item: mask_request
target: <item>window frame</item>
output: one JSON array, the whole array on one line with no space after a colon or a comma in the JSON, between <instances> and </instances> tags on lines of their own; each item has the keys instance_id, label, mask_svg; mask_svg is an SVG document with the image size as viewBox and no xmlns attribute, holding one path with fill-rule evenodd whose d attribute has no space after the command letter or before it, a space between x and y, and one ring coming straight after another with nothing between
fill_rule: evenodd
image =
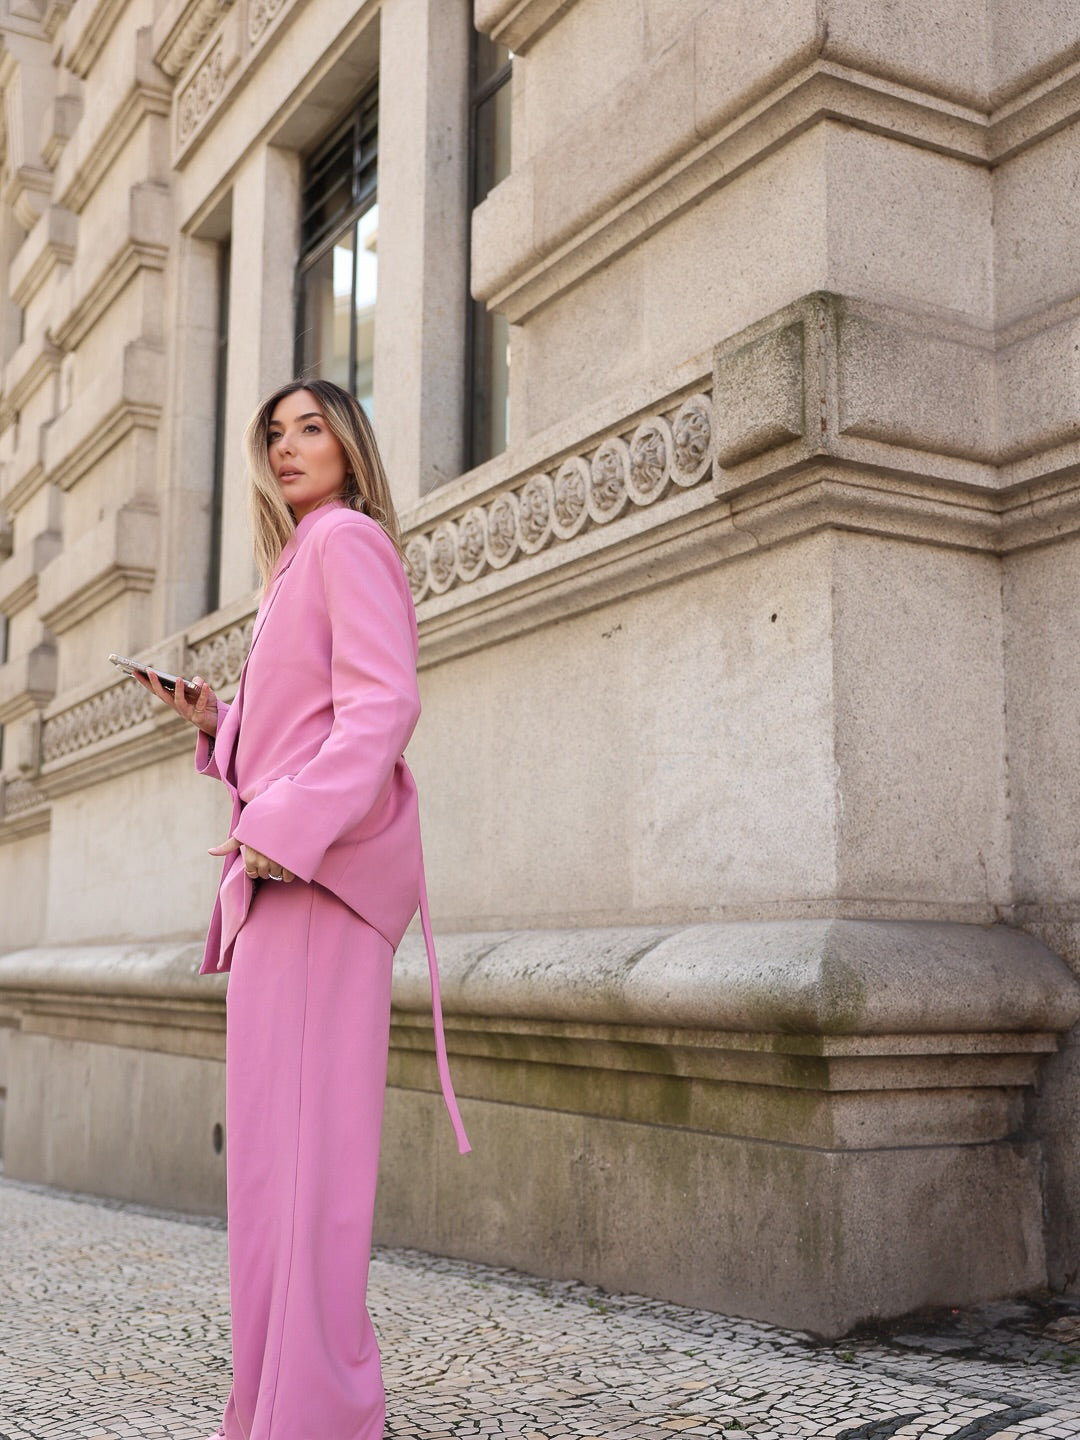
<instances>
[{"instance_id":1,"label":"window frame","mask_svg":"<svg viewBox=\"0 0 1080 1440\"><path fill-rule=\"evenodd\" d=\"M294 373L304 375L311 368L304 363L304 329L305 285L309 273L340 241L350 229L355 237L358 223L378 202L378 79L366 87L351 111L337 123L303 161L300 220L300 253L297 261L294 285ZM308 179L309 169L330 158L350 133L352 137L352 158L350 204L334 214L309 236L305 236L305 224L318 208L317 202L308 202L314 183ZM349 390L355 397L357 374L357 333L355 321L359 257L359 247L354 241L352 259L348 366ZM326 193L331 195L339 182Z\"/></svg>"},{"instance_id":2,"label":"window frame","mask_svg":"<svg viewBox=\"0 0 1080 1440\"><path fill-rule=\"evenodd\" d=\"M463 446L467 470L493 459L496 452L489 453L476 412L477 377L483 367L485 374L490 368L489 340L486 326L478 323L486 314L483 302L474 299L471 292L471 268L472 256L471 219L473 212L493 186L485 188L482 195L479 172L480 162L478 143L479 116L483 106L512 81L513 53L483 81L478 81L481 46L486 37L473 29L470 47L467 145L467 201L469 222L467 226L466 253L465 388L463 426Z\"/></svg>"}]
</instances>

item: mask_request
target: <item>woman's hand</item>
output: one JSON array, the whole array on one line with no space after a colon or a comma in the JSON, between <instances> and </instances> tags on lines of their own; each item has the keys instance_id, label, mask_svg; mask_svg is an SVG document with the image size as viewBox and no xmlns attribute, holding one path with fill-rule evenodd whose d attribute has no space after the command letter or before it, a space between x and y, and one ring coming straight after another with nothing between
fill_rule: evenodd
<instances>
[{"instance_id":1,"label":"woman's hand","mask_svg":"<svg viewBox=\"0 0 1080 1440\"><path fill-rule=\"evenodd\" d=\"M209 850L210 855L223 856L242 848L245 870L249 878L291 882L296 878L294 873L273 861L267 856L249 846L243 844L236 837L230 837L227 841Z\"/></svg>"},{"instance_id":2,"label":"woman's hand","mask_svg":"<svg viewBox=\"0 0 1080 1440\"><path fill-rule=\"evenodd\" d=\"M190 683L199 687L199 694L193 703L186 698L182 682L177 684L174 692L165 691L153 669L148 667L148 679L144 679L139 673L133 672L132 678L186 720L194 724L207 735L214 736L217 730L218 710L217 697L209 685L197 675Z\"/></svg>"}]
</instances>

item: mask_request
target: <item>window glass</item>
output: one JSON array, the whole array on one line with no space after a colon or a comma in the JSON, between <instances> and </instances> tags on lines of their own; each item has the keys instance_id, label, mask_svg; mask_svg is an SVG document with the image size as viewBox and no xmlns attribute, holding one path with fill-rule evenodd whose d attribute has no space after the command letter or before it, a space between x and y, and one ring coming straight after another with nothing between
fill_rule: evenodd
<instances>
[{"instance_id":1,"label":"window glass","mask_svg":"<svg viewBox=\"0 0 1080 1440\"><path fill-rule=\"evenodd\" d=\"M468 397L466 420L468 465L474 466L504 451L509 440L509 328L504 316L489 312L484 304L470 299L468 322ZM481 203L493 187L511 172L511 143L512 54L509 50L474 32L470 102L470 200L473 207Z\"/></svg>"},{"instance_id":2,"label":"window glass","mask_svg":"<svg viewBox=\"0 0 1080 1440\"><path fill-rule=\"evenodd\" d=\"M305 162L303 186L302 247L297 286L296 368L299 374L331 380L354 393L370 416L373 408L374 328L377 287L377 91L373 86L356 109Z\"/></svg>"}]
</instances>

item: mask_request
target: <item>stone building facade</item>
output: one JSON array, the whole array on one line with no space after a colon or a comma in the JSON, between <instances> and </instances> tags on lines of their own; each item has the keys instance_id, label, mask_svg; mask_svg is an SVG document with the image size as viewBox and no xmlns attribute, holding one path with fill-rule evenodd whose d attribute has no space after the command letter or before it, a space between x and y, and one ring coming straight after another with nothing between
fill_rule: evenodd
<instances>
[{"instance_id":1,"label":"stone building facade","mask_svg":"<svg viewBox=\"0 0 1080 1440\"><path fill-rule=\"evenodd\" d=\"M223 1206L223 986L194 976L217 873L204 850L225 835L224 796L192 772L190 733L104 663L115 650L234 687L255 608L238 439L258 397L300 367L344 377L371 406L406 529L421 634L424 719L409 754L421 791L453 1066L476 1153L459 1161L437 1097L423 956L411 934L399 953L378 1231L384 1239L647 1292L835 1334L862 1318L1042 1286L1075 1286L1080 1269L1080 1060L1071 1028L1080 1014L1078 535L1080 531L1080 14L1063 0L431 0L2 0L3 157L0 226L0 614L0 1057L6 1174L210 1212Z\"/></svg>"}]
</instances>

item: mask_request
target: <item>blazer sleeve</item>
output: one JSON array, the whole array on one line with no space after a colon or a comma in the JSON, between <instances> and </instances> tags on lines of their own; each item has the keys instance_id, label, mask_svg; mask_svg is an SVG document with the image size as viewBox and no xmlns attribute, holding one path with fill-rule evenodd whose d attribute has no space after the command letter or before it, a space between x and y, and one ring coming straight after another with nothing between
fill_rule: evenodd
<instances>
[{"instance_id":1,"label":"blazer sleeve","mask_svg":"<svg viewBox=\"0 0 1080 1440\"><path fill-rule=\"evenodd\" d=\"M362 824L388 794L394 773L419 716L414 624L400 559L387 537L364 524L336 524L326 539L322 560L322 575L331 632L331 689L334 722L319 751L295 775L278 778L246 805L233 834L308 882L314 878L328 849L336 840Z\"/></svg>"},{"instance_id":2,"label":"blazer sleeve","mask_svg":"<svg viewBox=\"0 0 1080 1440\"><path fill-rule=\"evenodd\" d=\"M215 756L215 738L200 730L198 734L195 761L197 771L214 779L223 780ZM229 709L229 704L219 699L217 703L217 724L219 728Z\"/></svg>"}]
</instances>

